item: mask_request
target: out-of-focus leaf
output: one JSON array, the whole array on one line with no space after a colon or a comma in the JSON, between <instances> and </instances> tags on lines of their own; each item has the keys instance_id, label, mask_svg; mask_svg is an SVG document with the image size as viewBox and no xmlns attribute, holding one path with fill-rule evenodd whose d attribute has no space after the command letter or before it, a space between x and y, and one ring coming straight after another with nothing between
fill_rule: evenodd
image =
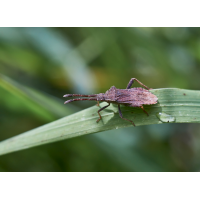
<instances>
[{"instance_id":1,"label":"out-of-focus leaf","mask_svg":"<svg viewBox=\"0 0 200 200\"><path fill-rule=\"evenodd\" d=\"M64 106L62 102L59 103L59 101L53 97L49 95L45 95L37 91L30 88L28 88L20 84L5 76L0 74L0 87L1 87L13 94L15 96L12 98L17 98L21 100L24 104L24 106L28 107L31 111L39 117L48 121L51 120L55 120L56 117L61 117L72 112L69 107Z\"/></svg>"},{"instance_id":2,"label":"out-of-focus leaf","mask_svg":"<svg viewBox=\"0 0 200 200\"><path fill-rule=\"evenodd\" d=\"M92 92L95 87L96 83L95 79L87 66L87 65L73 46L67 39L65 36L65 38L60 34L50 29L44 28L25 28L21 30L24 35L29 39L29 42L50 59L55 62L59 63L62 66L66 73L66 78L68 78L72 81L76 91L79 92Z\"/></svg>"},{"instance_id":3,"label":"out-of-focus leaf","mask_svg":"<svg viewBox=\"0 0 200 200\"><path fill-rule=\"evenodd\" d=\"M85 60L81 56L77 50L68 39L58 32L49 28L0 28L0 41L4 43L10 43L10 44L14 43L20 46L28 46L28 44L34 47L41 53L47 57L51 61L59 64L63 68L66 75L66 79L68 79L72 82L76 92L87 92L92 93L97 83L93 75L90 71Z\"/></svg>"}]
</instances>

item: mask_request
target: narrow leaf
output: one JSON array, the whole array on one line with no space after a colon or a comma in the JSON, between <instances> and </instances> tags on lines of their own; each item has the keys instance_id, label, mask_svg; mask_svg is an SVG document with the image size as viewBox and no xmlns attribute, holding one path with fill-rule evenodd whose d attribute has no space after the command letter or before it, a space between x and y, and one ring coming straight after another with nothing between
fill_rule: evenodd
<instances>
[{"instance_id":1,"label":"narrow leaf","mask_svg":"<svg viewBox=\"0 0 200 200\"><path fill-rule=\"evenodd\" d=\"M48 143L71 138L87 134L99 132L107 130L115 129L132 126L132 124L120 118L117 109L116 105L112 105L101 112L102 120L97 123L95 122L99 117L97 113L99 107L93 106L89 108L63 118L53 122L11 138L4 141L0 142L0 155L15 151L24 149ZM170 123L200 123L200 91L196 91L172 88L166 89L159 89L151 90L158 98L158 103L154 105L144 106L145 110L149 113L149 117L139 108L132 108L123 106L121 110L122 110L123 116L128 119L133 120L136 126L155 124ZM108 104L104 102L100 104L100 108ZM133 131L134 133L134 126Z\"/></svg>"}]
</instances>

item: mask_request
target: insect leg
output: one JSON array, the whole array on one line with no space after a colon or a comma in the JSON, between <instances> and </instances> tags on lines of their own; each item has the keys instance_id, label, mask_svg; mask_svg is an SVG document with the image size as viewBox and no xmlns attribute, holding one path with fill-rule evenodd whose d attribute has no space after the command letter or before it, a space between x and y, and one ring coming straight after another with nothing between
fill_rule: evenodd
<instances>
[{"instance_id":1,"label":"insect leg","mask_svg":"<svg viewBox=\"0 0 200 200\"><path fill-rule=\"evenodd\" d=\"M99 102L98 100L96 105L99 106Z\"/></svg>"},{"instance_id":2,"label":"insect leg","mask_svg":"<svg viewBox=\"0 0 200 200\"><path fill-rule=\"evenodd\" d=\"M141 107L143 110L147 115L148 117L149 115L144 109L142 105Z\"/></svg>"},{"instance_id":3,"label":"insect leg","mask_svg":"<svg viewBox=\"0 0 200 200\"><path fill-rule=\"evenodd\" d=\"M138 80L136 78L132 78L129 82L126 89L130 89L131 87L134 82L134 80L137 81L137 82L148 90L150 89Z\"/></svg>"},{"instance_id":4,"label":"insect leg","mask_svg":"<svg viewBox=\"0 0 200 200\"><path fill-rule=\"evenodd\" d=\"M125 118L124 119L121 111L120 106L121 105L118 105L118 109L120 117L125 120L130 122L135 126L134 122Z\"/></svg>"},{"instance_id":5,"label":"insect leg","mask_svg":"<svg viewBox=\"0 0 200 200\"><path fill-rule=\"evenodd\" d=\"M98 123L102 117L101 116L99 112L108 107L109 105L110 107L110 103L106 106L105 106L98 110L99 119L96 121Z\"/></svg>"}]
</instances>

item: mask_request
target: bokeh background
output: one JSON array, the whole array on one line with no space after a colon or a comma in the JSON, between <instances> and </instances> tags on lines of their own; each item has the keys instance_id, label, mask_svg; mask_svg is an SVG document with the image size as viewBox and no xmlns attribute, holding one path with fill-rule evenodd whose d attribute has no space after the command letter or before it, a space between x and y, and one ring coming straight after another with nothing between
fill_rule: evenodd
<instances>
[{"instance_id":1,"label":"bokeh background","mask_svg":"<svg viewBox=\"0 0 200 200\"><path fill-rule=\"evenodd\" d=\"M85 94L104 92L114 84L117 88L125 88L130 79L134 77L138 79L150 88L179 88L195 90L200 90L200 28L194 28L0 28L0 137L1 141L78 111L96 104L95 102L75 102L71 104L63 105L64 100L63 95L67 93L81 93ZM200 124L162 124L137 127L132 127L93 134L36 147L0 156L0 171L200 171ZM134 86L140 86L136 82Z\"/></svg>"}]
</instances>

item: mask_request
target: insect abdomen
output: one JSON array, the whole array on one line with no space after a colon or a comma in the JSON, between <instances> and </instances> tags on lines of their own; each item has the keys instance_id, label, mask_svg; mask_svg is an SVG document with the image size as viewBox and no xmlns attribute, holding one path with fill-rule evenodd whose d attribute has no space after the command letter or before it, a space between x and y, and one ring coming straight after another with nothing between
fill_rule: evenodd
<instances>
[{"instance_id":1,"label":"insect abdomen","mask_svg":"<svg viewBox=\"0 0 200 200\"><path fill-rule=\"evenodd\" d=\"M130 89L117 89L116 94L117 102L121 104L127 104L129 106L134 107L138 107L142 105L147 105L156 104L158 98L153 94L147 90L146 90L142 88L132 88Z\"/></svg>"}]
</instances>

